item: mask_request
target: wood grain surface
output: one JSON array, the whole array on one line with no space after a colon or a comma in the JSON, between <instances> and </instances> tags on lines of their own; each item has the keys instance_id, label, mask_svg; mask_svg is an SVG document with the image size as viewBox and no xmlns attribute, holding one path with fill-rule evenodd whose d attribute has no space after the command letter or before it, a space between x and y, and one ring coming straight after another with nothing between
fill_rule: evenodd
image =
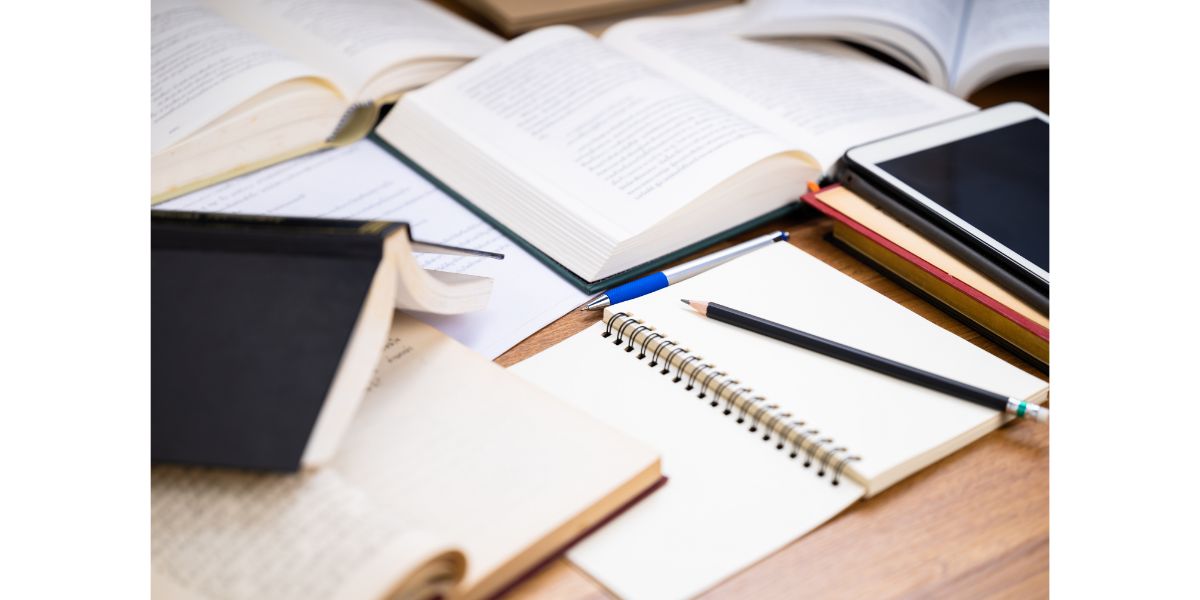
<instances>
[{"instance_id":1,"label":"wood grain surface","mask_svg":"<svg viewBox=\"0 0 1200 600\"><path fill-rule=\"evenodd\" d=\"M1048 518L1049 433L1046 427L1026 422L1014 422L867 501L862 501L828 523L710 590L705 598L1035 598L1048 596L1049 523ZM1045 377L1001 348L831 245L823 237L832 229L832 221L806 211L739 237L723 247L775 229L788 229L793 244L946 329L1039 377ZM565 559L557 559L510 591L505 598L586 600L611 597L606 590ZM580 331L601 318L598 313L571 312L496 359L507 367Z\"/></svg>"}]
</instances>

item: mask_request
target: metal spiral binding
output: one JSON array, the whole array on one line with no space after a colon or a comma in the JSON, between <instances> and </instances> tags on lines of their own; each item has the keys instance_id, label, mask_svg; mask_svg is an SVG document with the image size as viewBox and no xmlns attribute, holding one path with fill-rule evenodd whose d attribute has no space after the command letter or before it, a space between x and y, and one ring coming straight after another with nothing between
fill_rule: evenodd
<instances>
[{"instance_id":1,"label":"metal spiral binding","mask_svg":"<svg viewBox=\"0 0 1200 600\"><path fill-rule=\"evenodd\" d=\"M746 424L749 432L760 433L764 443L774 440L777 451L788 449L788 456L801 462L804 468L816 467L817 475L823 477L830 472L833 485L837 485L849 463L860 460L858 456L850 454L845 447L835 445L833 438L821 436L819 430L806 427L805 421L793 419L793 415L761 396L752 395L753 389L740 386L740 382L683 346L626 312L614 312L605 321L604 339L616 335L613 344L630 353L637 347L636 360L649 358L648 365L652 368L662 366L658 373L668 377L674 368L673 382L678 383L687 378L683 389L696 392L699 399L710 398L709 406L716 408L724 404L722 415L733 416L737 424Z\"/></svg>"}]
</instances>

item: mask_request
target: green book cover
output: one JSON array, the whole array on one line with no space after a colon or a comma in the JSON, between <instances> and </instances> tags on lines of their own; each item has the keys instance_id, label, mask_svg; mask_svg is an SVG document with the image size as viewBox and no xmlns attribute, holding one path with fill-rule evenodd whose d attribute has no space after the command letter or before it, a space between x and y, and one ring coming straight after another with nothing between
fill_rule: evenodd
<instances>
[{"instance_id":1,"label":"green book cover","mask_svg":"<svg viewBox=\"0 0 1200 600\"><path fill-rule=\"evenodd\" d=\"M573 285L586 293L595 294L661 269L709 246L752 230L791 213L800 207L798 193L796 201L714 235L624 271L599 280L588 281L568 269L486 213L375 134L371 133L369 139L419 174L466 208L506 236Z\"/></svg>"}]
</instances>

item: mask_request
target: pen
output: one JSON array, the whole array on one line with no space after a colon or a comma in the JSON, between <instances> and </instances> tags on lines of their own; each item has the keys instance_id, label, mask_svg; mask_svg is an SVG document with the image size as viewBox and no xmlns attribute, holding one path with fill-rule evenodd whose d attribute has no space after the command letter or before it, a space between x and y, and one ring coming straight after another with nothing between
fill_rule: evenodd
<instances>
[{"instance_id":1,"label":"pen","mask_svg":"<svg viewBox=\"0 0 1200 600\"><path fill-rule=\"evenodd\" d=\"M951 395L967 401L1021 418L1026 418L1041 422L1048 422L1049 412L1047 408L1021 400L1011 398L842 344L712 302L684 300L680 300L706 317L757 333L915 384Z\"/></svg>"},{"instance_id":2,"label":"pen","mask_svg":"<svg viewBox=\"0 0 1200 600\"><path fill-rule=\"evenodd\" d=\"M784 231L777 231L770 234L758 237L720 251L704 256L669 269L651 274L609 290L582 307L581 311L599 310L608 306L636 298L650 293L687 279L749 252L789 238L789 234Z\"/></svg>"}]
</instances>

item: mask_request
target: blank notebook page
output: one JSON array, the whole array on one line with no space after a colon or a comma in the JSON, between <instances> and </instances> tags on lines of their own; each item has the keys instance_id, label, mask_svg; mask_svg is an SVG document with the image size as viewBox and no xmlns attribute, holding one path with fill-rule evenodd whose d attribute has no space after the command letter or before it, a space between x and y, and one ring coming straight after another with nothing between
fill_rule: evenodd
<instances>
[{"instance_id":1,"label":"blank notebook page","mask_svg":"<svg viewBox=\"0 0 1200 600\"><path fill-rule=\"evenodd\" d=\"M516 372L651 445L660 452L669 484L570 551L569 557L612 590L625 597L677 597L697 594L828 520L863 495L871 495L998 426L1002 418L993 411L702 317L678 301L683 298L716 302L1013 397L1041 397L1045 384L917 315L788 244L776 244L674 286L609 309L604 318L625 311L691 351L770 401L861 459L849 465L846 479L837 487L760 437L685 389L644 360L602 336L603 322L513 367Z\"/></svg>"}]
</instances>

